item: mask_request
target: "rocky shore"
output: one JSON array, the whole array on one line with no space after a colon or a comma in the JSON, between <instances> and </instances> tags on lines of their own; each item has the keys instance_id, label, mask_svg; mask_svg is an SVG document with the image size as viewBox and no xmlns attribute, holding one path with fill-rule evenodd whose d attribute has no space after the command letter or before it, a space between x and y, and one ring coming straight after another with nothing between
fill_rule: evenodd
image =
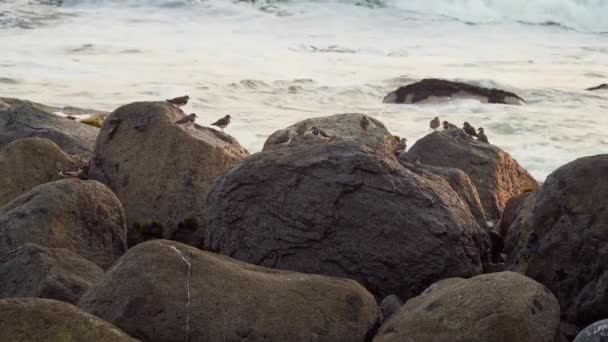
<instances>
[{"instance_id":1,"label":"rocky shore","mask_svg":"<svg viewBox=\"0 0 608 342\"><path fill-rule=\"evenodd\" d=\"M23 100L0 98L0 341L500 341L600 341L608 316L608 155L588 156L563 165L541 185L507 152L490 144L469 138L460 130L436 131L417 141L408 151L397 151L399 141L383 123L370 116L369 129L360 129L361 114L342 114L304 120L270 135L262 152L250 155L233 136L215 129L196 125L189 132L174 123L185 115L167 102L137 102L120 107L106 117L100 129L52 114L53 108ZM58 172L80 166L80 173ZM324 134L312 134L313 128L322 128Z\"/></svg>"}]
</instances>

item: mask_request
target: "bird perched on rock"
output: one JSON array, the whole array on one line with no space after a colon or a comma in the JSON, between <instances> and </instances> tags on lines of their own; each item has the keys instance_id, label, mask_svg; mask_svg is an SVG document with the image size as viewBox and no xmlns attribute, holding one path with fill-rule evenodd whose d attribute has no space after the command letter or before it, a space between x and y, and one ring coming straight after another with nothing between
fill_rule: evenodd
<instances>
[{"instance_id":1,"label":"bird perched on rock","mask_svg":"<svg viewBox=\"0 0 608 342\"><path fill-rule=\"evenodd\" d=\"M80 165L76 167L70 168L69 169L63 166L61 162L57 162L56 165L57 171L59 176L66 178L80 178L83 174L88 168L88 162L86 165L83 163L79 163Z\"/></svg>"},{"instance_id":2,"label":"bird perched on rock","mask_svg":"<svg viewBox=\"0 0 608 342\"><path fill-rule=\"evenodd\" d=\"M477 136L477 133L474 127L469 124L468 122L464 122L463 128L464 132L472 136Z\"/></svg>"},{"instance_id":3,"label":"bird perched on rock","mask_svg":"<svg viewBox=\"0 0 608 342\"><path fill-rule=\"evenodd\" d=\"M231 116L229 115L227 115L222 118L211 124L212 125L219 127L223 132L225 127L226 128L229 125L231 121Z\"/></svg>"},{"instance_id":4,"label":"bird perched on rock","mask_svg":"<svg viewBox=\"0 0 608 342\"><path fill-rule=\"evenodd\" d=\"M184 117L176 121L175 124L179 126L183 126L189 134L190 132L191 134L191 129L194 125L195 120L198 116L194 113L191 113L191 114Z\"/></svg>"},{"instance_id":5,"label":"bird perched on rock","mask_svg":"<svg viewBox=\"0 0 608 342\"><path fill-rule=\"evenodd\" d=\"M187 95L179 97L178 97L171 99L167 99L166 101L175 106L179 109L187 104L189 100L189 96Z\"/></svg>"},{"instance_id":6,"label":"bird perched on rock","mask_svg":"<svg viewBox=\"0 0 608 342\"><path fill-rule=\"evenodd\" d=\"M431 130L435 131L436 130L440 127L441 124L439 119L440 118L436 117L430 121L430 126Z\"/></svg>"},{"instance_id":7,"label":"bird perched on rock","mask_svg":"<svg viewBox=\"0 0 608 342\"><path fill-rule=\"evenodd\" d=\"M311 132L312 130L313 135L318 136L320 136L326 138L332 138L332 136L330 135L324 130L320 128L316 127L312 127Z\"/></svg>"},{"instance_id":8,"label":"bird perched on rock","mask_svg":"<svg viewBox=\"0 0 608 342\"><path fill-rule=\"evenodd\" d=\"M487 136L486 136L483 128L479 126L477 136L477 140L485 143L489 143Z\"/></svg>"},{"instance_id":9,"label":"bird perched on rock","mask_svg":"<svg viewBox=\"0 0 608 342\"><path fill-rule=\"evenodd\" d=\"M443 127L447 132L447 130L458 129L458 127L456 125L452 124L447 121L443 121Z\"/></svg>"},{"instance_id":10,"label":"bird perched on rock","mask_svg":"<svg viewBox=\"0 0 608 342\"><path fill-rule=\"evenodd\" d=\"M274 143L274 144L279 145L288 145L290 142L292 138L291 137L291 132L290 130L286 130L285 132L278 137L277 138Z\"/></svg>"},{"instance_id":11,"label":"bird perched on rock","mask_svg":"<svg viewBox=\"0 0 608 342\"><path fill-rule=\"evenodd\" d=\"M395 154L398 155L401 153L406 151L407 147L407 139L403 137L397 146Z\"/></svg>"},{"instance_id":12,"label":"bird perched on rock","mask_svg":"<svg viewBox=\"0 0 608 342\"><path fill-rule=\"evenodd\" d=\"M369 128L371 123L367 116L363 116L360 121L360 126L363 131L367 133L367 132Z\"/></svg>"}]
</instances>

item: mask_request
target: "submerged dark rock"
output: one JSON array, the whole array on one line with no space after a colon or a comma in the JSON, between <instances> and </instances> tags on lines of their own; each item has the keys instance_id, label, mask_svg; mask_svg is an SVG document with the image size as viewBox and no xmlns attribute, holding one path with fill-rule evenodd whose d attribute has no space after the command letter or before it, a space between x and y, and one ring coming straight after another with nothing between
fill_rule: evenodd
<instances>
[{"instance_id":1,"label":"submerged dark rock","mask_svg":"<svg viewBox=\"0 0 608 342\"><path fill-rule=\"evenodd\" d=\"M600 85L595 87L591 87L586 89L588 91L605 90L607 90L608 88L608 84L602 84Z\"/></svg>"},{"instance_id":2,"label":"submerged dark rock","mask_svg":"<svg viewBox=\"0 0 608 342\"><path fill-rule=\"evenodd\" d=\"M383 100L384 103L402 103L409 104L427 101L431 101L443 98L460 98L477 99L485 103L508 104L521 104L525 102L524 99L514 93L502 90L485 88L460 82L456 82L438 79L422 79L424 80L401 87L387 95Z\"/></svg>"}]
</instances>

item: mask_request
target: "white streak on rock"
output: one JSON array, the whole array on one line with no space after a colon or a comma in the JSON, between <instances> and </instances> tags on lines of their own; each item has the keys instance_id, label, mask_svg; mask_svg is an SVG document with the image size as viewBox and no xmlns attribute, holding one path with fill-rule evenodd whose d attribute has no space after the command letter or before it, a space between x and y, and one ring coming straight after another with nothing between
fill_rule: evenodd
<instances>
[{"instance_id":1,"label":"white streak on rock","mask_svg":"<svg viewBox=\"0 0 608 342\"><path fill-rule=\"evenodd\" d=\"M174 246L170 246L182 259L186 264L188 266L187 279L187 285L186 283L187 290L187 301L186 314L187 312L186 319L186 337L185 341L188 342L189 338L189 324L190 316L189 312L190 306L191 299L190 301L191 296L190 292L191 284L190 277L191 279L191 264L184 256L181 251Z\"/></svg>"}]
</instances>

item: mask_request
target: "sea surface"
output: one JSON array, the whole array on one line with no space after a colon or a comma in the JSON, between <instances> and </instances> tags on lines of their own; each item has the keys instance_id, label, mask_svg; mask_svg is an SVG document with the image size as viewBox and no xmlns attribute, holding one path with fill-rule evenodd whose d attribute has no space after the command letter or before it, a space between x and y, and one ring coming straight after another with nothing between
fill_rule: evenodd
<instances>
[{"instance_id":1,"label":"sea surface","mask_svg":"<svg viewBox=\"0 0 608 342\"><path fill-rule=\"evenodd\" d=\"M78 106L110 111L123 104L141 100L160 100L189 93L192 98L185 111L198 113L198 123L205 126L226 114L233 115L233 123L227 130L251 152L258 152L269 134L305 118L352 112L367 113L384 122L394 134L407 137L411 144L428 133L428 121L435 116L460 125L465 121L484 127L491 142L508 151L540 181L562 164L583 156L608 152L608 91L588 92L583 89L608 82L608 0L287 0L281 1L177 0L0 0L0 96L17 97L57 106ZM460 100L442 104L402 105L382 104L382 98L392 89L428 77L443 78L510 90L527 99L524 106L490 105L471 100Z\"/></svg>"}]
</instances>

